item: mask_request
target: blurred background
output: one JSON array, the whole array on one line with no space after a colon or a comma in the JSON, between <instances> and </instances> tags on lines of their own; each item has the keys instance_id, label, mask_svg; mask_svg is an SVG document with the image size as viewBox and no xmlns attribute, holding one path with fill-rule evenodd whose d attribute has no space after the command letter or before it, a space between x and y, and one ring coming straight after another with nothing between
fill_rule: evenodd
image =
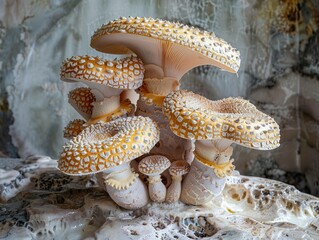
<instances>
[{"instance_id":1,"label":"blurred background","mask_svg":"<svg viewBox=\"0 0 319 240\"><path fill-rule=\"evenodd\" d=\"M95 30L108 21L124 16L134 16L160 18L192 25L205 30L214 32L241 52L241 65L238 76L212 67L205 66L194 69L182 78L182 87L203 95L208 98L214 100L230 96L240 96L250 100L261 110L275 118L281 128L281 147L272 151L258 151L236 146L234 153L235 165L242 174L272 178L295 185L298 189L319 196L319 20L319 0L313 0L140 0L44 0L15 0L0 0L0 153L0 157L24 158L32 154L48 155L56 159L64 142L62 133L69 120L80 117L67 102L67 93L78 85L65 83L59 80L59 70L61 62L68 57L87 54L111 59L115 57L99 53L89 47L91 36Z\"/></svg>"}]
</instances>

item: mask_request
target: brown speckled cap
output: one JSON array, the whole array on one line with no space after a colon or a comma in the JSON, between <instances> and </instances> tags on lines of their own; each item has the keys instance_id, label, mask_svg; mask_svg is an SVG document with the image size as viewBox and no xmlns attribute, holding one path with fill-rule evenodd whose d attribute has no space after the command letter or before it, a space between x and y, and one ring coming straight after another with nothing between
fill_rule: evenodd
<instances>
[{"instance_id":1,"label":"brown speckled cap","mask_svg":"<svg viewBox=\"0 0 319 240\"><path fill-rule=\"evenodd\" d=\"M138 166L139 171L145 175L160 174L170 167L171 164L169 159L164 156L160 155L153 155L144 158L141 160Z\"/></svg>"}]
</instances>

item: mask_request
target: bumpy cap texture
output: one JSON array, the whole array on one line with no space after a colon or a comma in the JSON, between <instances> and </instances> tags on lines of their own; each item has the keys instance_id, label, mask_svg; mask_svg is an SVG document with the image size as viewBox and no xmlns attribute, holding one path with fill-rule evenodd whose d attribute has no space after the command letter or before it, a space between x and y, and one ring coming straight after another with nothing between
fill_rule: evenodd
<instances>
[{"instance_id":1,"label":"bumpy cap texture","mask_svg":"<svg viewBox=\"0 0 319 240\"><path fill-rule=\"evenodd\" d=\"M238 51L222 39L216 37L214 33L203 31L197 28L188 26L183 24L159 19L134 17L125 18L121 16L121 18L111 21L100 28L95 32L91 39L91 46L99 51L118 54L129 53L128 49L122 46L116 46L116 43L108 48L107 46L103 45L103 40L101 40L105 35L120 34L127 34L145 37L180 45L195 52L199 53L219 63L220 67L225 66L227 71L237 72L240 65L240 55Z\"/></svg>"},{"instance_id":2,"label":"bumpy cap texture","mask_svg":"<svg viewBox=\"0 0 319 240\"><path fill-rule=\"evenodd\" d=\"M279 146L280 133L278 125L273 118L257 110L255 106L248 101L240 98L228 98L216 101L212 101L205 98L192 92L184 90L181 90L171 93L165 97L163 105L163 112L169 119L169 124L172 131L177 135L183 138L199 140L224 139L231 140L240 145L250 148L265 150L273 149Z\"/></svg>"},{"instance_id":3,"label":"bumpy cap texture","mask_svg":"<svg viewBox=\"0 0 319 240\"><path fill-rule=\"evenodd\" d=\"M74 56L64 61L61 67L60 74L61 80L66 81L73 81L90 82L94 83L101 84L114 88L121 89L135 89L141 86L143 81L144 75L144 66L142 60L134 56L112 61L102 59L98 57L94 57L86 55L84 56Z\"/></svg>"},{"instance_id":4,"label":"bumpy cap texture","mask_svg":"<svg viewBox=\"0 0 319 240\"><path fill-rule=\"evenodd\" d=\"M108 123L97 123L86 128L77 136L72 139L65 145L58 162L58 168L63 172L70 175L81 175L98 172L117 166L134 159L150 151L159 140L159 130L155 122L150 119L150 118L138 116L119 119Z\"/></svg>"}]
</instances>

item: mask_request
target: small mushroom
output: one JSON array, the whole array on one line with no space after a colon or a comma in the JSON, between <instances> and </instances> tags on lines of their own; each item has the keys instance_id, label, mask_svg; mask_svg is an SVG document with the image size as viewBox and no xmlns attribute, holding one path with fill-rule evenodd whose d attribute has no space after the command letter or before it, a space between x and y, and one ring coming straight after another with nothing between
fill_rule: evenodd
<instances>
[{"instance_id":1,"label":"small mushroom","mask_svg":"<svg viewBox=\"0 0 319 240\"><path fill-rule=\"evenodd\" d=\"M81 88L77 88L70 91L68 95L68 100L71 106L86 120L90 119L92 115L93 107L92 103L93 104L96 100L96 99L90 88L82 87Z\"/></svg>"},{"instance_id":2,"label":"small mushroom","mask_svg":"<svg viewBox=\"0 0 319 240\"><path fill-rule=\"evenodd\" d=\"M171 93L165 98L163 106L163 112L169 119L169 124L172 131L179 137L189 139L196 140L195 145L195 158L192 163L190 171L183 182L182 186L181 201L188 204L197 205L205 204L222 191L225 185L226 177L230 175L234 170L233 159L230 159L233 150L230 144L235 143L250 148L262 150L270 150L278 147L280 137L278 124L269 116L257 110L255 106L248 101L240 98L228 98L217 101L211 101L201 96L186 90L181 90Z\"/></svg>"},{"instance_id":3,"label":"small mushroom","mask_svg":"<svg viewBox=\"0 0 319 240\"><path fill-rule=\"evenodd\" d=\"M161 135L160 144L152 149L151 153L165 155L172 161L182 159L188 161L193 157L192 152L193 150L191 141L184 139L179 139L172 133L168 127L168 123L162 113L161 109L164 98L169 92L179 89L179 82L183 75L193 68L202 65L212 65L233 73L238 71L240 63L240 53L225 41L217 37L212 33L179 23L171 22L165 20L149 18L131 17L128 18L122 17L104 25L95 32L91 39L91 46L95 49L101 52L113 54L125 54L133 52L142 59L145 65L145 75L143 86L139 89L140 97L137 103L136 113L140 115L150 117L160 124Z\"/></svg>"},{"instance_id":4,"label":"small mushroom","mask_svg":"<svg viewBox=\"0 0 319 240\"><path fill-rule=\"evenodd\" d=\"M66 127L65 126L63 133L64 131L64 138L69 139L70 139L78 135L85 127L85 121L81 119L76 119L71 121L70 121Z\"/></svg>"},{"instance_id":5,"label":"small mushroom","mask_svg":"<svg viewBox=\"0 0 319 240\"><path fill-rule=\"evenodd\" d=\"M177 160L179 161L174 161L171 165L169 169L169 172L172 178L172 182L168 189L167 190L166 198L166 202L171 203L176 202L179 200L181 192L181 188L182 176L188 173L190 169L190 166L186 161L182 160Z\"/></svg>"},{"instance_id":6,"label":"small mushroom","mask_svg":"<svg viewBox=\"0 0 319 240\"><path fill-rule=\"evenodd\" d=\"M167 158L163 156L159 155L153 155L143 158L139 163L138 168L141 173L148 176L148 178L149 186L148 184L149 195L152 201L157 202L163 202L165 201L166 193L166 188L161 179L161 173L163 173L170 165L170 160Z\"/></svg>"},{"instance_id":7,"label":"small mushroom","mask_svg":"<svg viewBox=\"0 0 319 240\"><path fill-rule=\"evenodd\" d=\"M136 89L142 85L144 74L144 67L142 61L138 58L133 56L117 60L111 61L105 60L98 57L86 56L74 56L63 62L60 75L62 80L68 82L82 82L88 85L92 94L93 94L96 100L90 104L93 105L91 117L87 124L92 124L101 121L107 122L124 115L127 115L133 111L134 107L129 100L121 101L120 94L126 89Z\"/></svg>"},{"instance_id":8,"label":"small mushroom","mask_svg":"<svg viewBox=\"0 0 319 240\"><path fill-rule=\"evenodd\" d=\"M119 119L106 123L99 123L91 125L83 130L79 135L73 138L65 145L58 162L58 168L63 172L69 175L84 175L102 172L105 181L106 189L111 198L120 206L127 209L134 209L142 207L147 204L149 199L147 189L136 173L132 172L130 165L130 161L140 156L149 152L159 139L159 131L157 126L151 119L139 116L140 117L131 117Z\"/></svg>"}]
</instances>

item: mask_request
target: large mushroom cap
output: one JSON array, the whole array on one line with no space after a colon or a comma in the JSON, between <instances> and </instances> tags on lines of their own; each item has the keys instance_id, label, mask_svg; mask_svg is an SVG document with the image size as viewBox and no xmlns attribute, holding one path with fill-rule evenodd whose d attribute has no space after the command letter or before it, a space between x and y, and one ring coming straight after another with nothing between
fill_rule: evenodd
<instances>
[{"instance_id":1,"label":"large mushroom cap","mask_svg":"<svg viewBox=\"0 0 319 240\"><path fill-rule=\"evenodd\" d=\"M238 71L240 64L240 59L239 52L223 40L216 37L214 33L210 33L199 29L182 24L166 21L160 19L132 17L126 18L121 16L121 18L110 22L104 25L94 33L91 39L91 46L101 52L117 54L126 54L132 51L142 59L145 64L153 64L162 68L165 76L172 77L179 79L189 70L197 66L204 65L213 65L233 73Z\"/></svg>"},{"instance_id":2,"label":"large mushroom cap","mask_svg":"<svg viewBox=\"0 0 319 240\"><path fill-rule=\"evenodd\" d=\"M169 159L164 156L160 155L153 155L144 158L140 161L138 166L139 172L149 176L152 175L156 174L160 174L170 167L171 163Z\"/></svg>"},{"instance_id":3,"label":"large mushroom cap","mask_svg":"<svg viewBox=\"0 0 319 240\"><path fill-rule=\"evenodd\" d=\"M263 150L267 150L275 148L279 146L279 141L280 137L278 124L269 116L257 110L255 106L248 101L240 98L228 98L217 101L211 101L190 91L182 90L170 93L164 100L163 107L163 112L169 119L169 124L171 129L177 136L188 139L204 140L219 139L227 139L246 147Z\"/></svg>"},{"instance_id":4,"label":"large mushroom cap","mask_svg":"<svg viewBox=\"0 0 319 240\"><path fill-rule=\"evenodd\" d=\"M77 88L70 91L68 95L69 103L83 116L86 120L90 118L92 114L93 107L92 103L96 101L96 99L94 95L89 88L81 87L82 88Z\"/></svg>"},{"instance_id":5,"label":"large mushroom cap","mask_svg":"<svg viewBox=\"0 0 319 240\"><path fill-rule=\"evenodd\" d=\"M113 88L122 89L135 89L141 86L143 81L144 73L144 67L142 61L138 58L133 56L117 60L112 61L104 60L98 57L93 57L85 55L86 56L74 56L64 61L62 65L60 74L61 80L66 81L77 81L91 83L102 84L109 87Z\"/></svg>"},{"instance_id":6,"label":"large mushroom cap","mask_svg":"<svg viewBox=\"0 0 319 240\"><path fill-rule=\"evenodd\" d=\"M150 151L159 140L159 130L157 126L150 118L138 116L139 117L130 117L121 119L106 123L97 123L86 128L77 136L73 138L70 142L65 145L60 157L58 164L58 168L63 172L70 175L81 175L99 172L122 164L123 163L130 161Z\"/></svg>"}]
</instances>

